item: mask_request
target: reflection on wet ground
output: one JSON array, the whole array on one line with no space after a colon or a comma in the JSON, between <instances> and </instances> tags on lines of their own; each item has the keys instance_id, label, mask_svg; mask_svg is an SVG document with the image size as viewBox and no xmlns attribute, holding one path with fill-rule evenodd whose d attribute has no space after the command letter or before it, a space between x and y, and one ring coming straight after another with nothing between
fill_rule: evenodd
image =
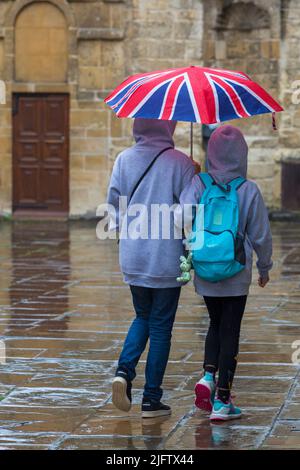
<instances>
[{"instance_id":1,"label":"reflection on wet ground","mask_svg":"<svg viewBox=\"0 0 300 470\"><path fill-rule=\"evenodd\" d=\"M207 317L204 305L195 295L191 286L184 288L182 295L173 336L173 346L164 384L164 400L173 407L172 417L147 420L140 419L140 405L143 382L144 353L134 385L134 403L130 414L121 413L112 406L110 386L119 352L133 314L129 290L123 283L118 269L117 246L114 241L100 241L96 239L94 223L80 222L19 223L0 223L0 336L6 349L6 363L0 366L0 448L5 449L248 449L256 448L275 449L300 449L300 367L292 363L292 354L300 360L300 352L291 346L296 340L300 351L300 224L274 224L274 268L270 285L264 289L257 288L255 275L242 328L239 362L234 390L237 404L243 408L244 414L242 420L220 425L210 425L205 412L195 409L193 402L193 387L201 371L203 343L207 326Z\"/></svg>"}]
</instances>

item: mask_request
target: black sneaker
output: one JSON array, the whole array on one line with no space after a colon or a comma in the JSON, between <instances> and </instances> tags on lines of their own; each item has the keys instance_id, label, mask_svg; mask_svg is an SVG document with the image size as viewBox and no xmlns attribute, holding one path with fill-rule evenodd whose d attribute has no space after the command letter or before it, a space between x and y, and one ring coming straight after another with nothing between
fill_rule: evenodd
<instances>
[{"instance_id":1,"label":"black sneaker","mask_svg":"<svg viewBox=\"0 0 300 470\"><path fill-rule=\"evenodd\" d=\"M169 415L171 414L171 409L169 406L162 403L148 400L143 400L142 405L142 418L150 418Z\"/></svg>"},{"instance_id":2,"label":"black sneaker","mask_svg":"<svg viewBox=\"0 0 300 470\"><path fill-rule=\"evenodd\" d=\"M126 372L121 371L117 371L116 375L112 383L112 401L116 408L122 411L128 412L131 407L132 398L131 393L132 384L128 379Z\"/></svg>"}]
</instances>

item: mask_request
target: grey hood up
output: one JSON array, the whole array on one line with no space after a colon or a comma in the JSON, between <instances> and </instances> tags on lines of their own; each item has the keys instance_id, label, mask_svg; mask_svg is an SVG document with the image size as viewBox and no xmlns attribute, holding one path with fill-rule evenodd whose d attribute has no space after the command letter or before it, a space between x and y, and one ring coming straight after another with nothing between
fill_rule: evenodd
<instances>
[{"instance_id":1,"label":"grey hood up","mask_svg":"<svg viewBox=\"0 0 300 470\"><path fill-rule=\"evenodd\" d=\"M239 176L246 178L247 174L248 146L241 131L233 126L229 125L225 125L216 129L209 140L207 151L207 163L208 171L217 182L226 183Z\"/></svg>"},{"instance_id":2,"label":"grey hood up","mask_svg":"<svg viewBox=\"0 0 300 470\"><path fill-rule=\"evenodd\" d=\"M135 118L133 126L133 134L136 144L134 148L138 150L141 149L145 149L149 155L151 154L154 156L160 149L172 146L174 149L174 143L173 136L176 126L176 121L170 121L153 119Z\"/></svg>"}]
</instances>

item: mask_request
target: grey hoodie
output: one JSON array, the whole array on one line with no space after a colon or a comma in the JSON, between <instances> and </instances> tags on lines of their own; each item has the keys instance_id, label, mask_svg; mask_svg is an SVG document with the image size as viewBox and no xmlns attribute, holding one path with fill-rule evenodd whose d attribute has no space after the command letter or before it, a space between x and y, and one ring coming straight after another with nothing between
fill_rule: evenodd
<instances>
[{"instance_id":1,"label":"grey hoodie","mask_svg":"<svg viewBox=\"0 0 300 470\"><path fill-rule=\"evenodd\" d=\"M108 191L107 202L112 205L118 210L119 196L125 196L129 197L137 181L158 153L165 148L173 147L161 155L147 174L134 194L129 207L135 204L144 204L151 214L150 208L151 204L166 204L170 206L179 202L180 195L184 187L190 183L194 175L194 167L191 160L183 153L174 149L173 135L177 122L151 119L144 119L138 118L134 120L133 132L136 144L122 152L115 161ZM120 253L120 264L124 277L125 282L134 285L154 288L179 287L176 278L180 274L179 258L183 253L182 239L174 239L174 218L171 214L171 239L164 239L160 230L157 239L146 238L130 239L121 239L119 247ZM128 217L128 227L134 218ZM117 227L122 234L122 227L118 227L119 223L117 219Z\"/></svg>"},{"instance_id":2,"label":"grey hoodie","mask_svg":"<svg viewBox=\"0 0 300 470\"><path fill-rule=\"evenodd\" d=\"M254 250L257 255L257 267L260 275L265 277L272 266L272 239L268 215L262 196L255 182L247 180L238 190L239 206L239 232L245 235L246 266L244 270L231 278L214 283L203 280L195 275L194 281L196 292L201 295L214 297L247 295L252 277L252 255ZM217 182L225 183L239 176L246 178L248 148L242 133L233 126L226 125L220 127L213 133L208 145L207 155L208 171ZM181 205L190 204L199 204L205 188L199 176L195 176L190 184L183 191L180 198Z\"/></svg>"}]
</instances>

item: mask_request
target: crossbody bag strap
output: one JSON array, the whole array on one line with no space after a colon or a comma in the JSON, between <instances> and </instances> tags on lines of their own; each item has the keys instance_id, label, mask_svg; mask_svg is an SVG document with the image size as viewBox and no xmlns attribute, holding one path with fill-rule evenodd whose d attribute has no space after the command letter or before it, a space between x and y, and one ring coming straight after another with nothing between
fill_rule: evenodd
<instances>
[{"instance_id":1,"label":"crossbody bag strap","mask_svg":"<svg viewBox=\"0 0 300 470\"><path fill-rule=\"evenodd\" d=\"M150 170L154 164L161 154L170 149L172 149L174 148L170 146L161 150L154 158L148 166L135 185L128 199L128 206L132 198L139 186L142 181L146 175ZM118 239L117 243L119 244L120 240Z\"/></svg>"},{"instance_id":2,"label":"crossbody bag strap","mask_svg":"<svg viewBox=\"0 0 300 470\"><path fill-rule=\"evenodd\" d=\"M128 206L131 200L132 200L133 196L138 188L140 184L144 178L145 177L161 154L170 149L173 149L173 147L168 147L166 148L161 150L154 158L141 176L135 185L128 200Z\"/></svg>"}]
</instances>

